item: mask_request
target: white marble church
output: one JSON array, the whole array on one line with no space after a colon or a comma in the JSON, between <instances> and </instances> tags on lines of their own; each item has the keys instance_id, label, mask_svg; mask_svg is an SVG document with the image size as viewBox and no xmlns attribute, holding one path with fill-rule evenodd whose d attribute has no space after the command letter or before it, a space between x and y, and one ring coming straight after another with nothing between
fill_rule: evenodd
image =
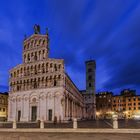
<instances>
[{"instance_id":1,"label":"white marble church","mask_svg":"<svg viewBox=\"0 0 140 140\"><path fill-rule=\"evenodd\" d=\"M23 53L22 57L23 59L23 63L17 66L10 70L10 82L9 80L10 87L8 103L8 121L13 121L13 120L25 122L41 120L48 121L53 121L55 118L58 121L64 121L72 119L77 118L81 119L86 117L86 108L84 96L80 92L70 78L65 72L64 63L64 59L54 59L48 57L49 49L49 40L48 31L45 35L40 33L40 29L39 25L34 25L34 34L24 40L23 45Z\"/></svg>"}]
</instances>

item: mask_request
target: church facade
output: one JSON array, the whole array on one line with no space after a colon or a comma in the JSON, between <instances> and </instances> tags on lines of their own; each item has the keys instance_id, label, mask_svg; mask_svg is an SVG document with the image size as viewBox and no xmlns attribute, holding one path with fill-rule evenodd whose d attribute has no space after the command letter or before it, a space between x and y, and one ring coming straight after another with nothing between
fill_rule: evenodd
<instances>
[{"instance_id":1,"label":"church facade","mask_svg":"<svg viewBox=\"0 0 140 140\"><path fill-rule=\"evenodd\" d=\"M83 95L81 93L72 81L68 75L65 71L64 60L62 59L57 59L49 58L49 38L48 31L45 35L40 33L40 28L37 24L34 27L34 34L24 40L23 45L23 53L22 55L23 63L18 65L10 70L10 75L9 86L10 88L8 102L8 121L13 121L13 120L25 122L41 120L48 121L55 121L53 120L62 121L66 121L75 118L81 119L86 117L86 107Z\"/></svg>"}]
</instances>

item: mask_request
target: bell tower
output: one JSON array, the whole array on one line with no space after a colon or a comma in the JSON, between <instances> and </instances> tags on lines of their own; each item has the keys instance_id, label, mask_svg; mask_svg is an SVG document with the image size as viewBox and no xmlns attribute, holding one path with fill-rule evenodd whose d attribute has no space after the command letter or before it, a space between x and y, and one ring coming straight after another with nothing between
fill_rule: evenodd
<instances>
[{"instance_id":1,"label":"bell tower","mask_svg":"<svg viewBox=\"0 0 140 140\"><path fill-rule=\"evenodd\" d=\"M95 75L96 71L95 73L96 69L96 64L95 60L90 60L85 62L86 66L86 90L88 94L95 94Z\"/></svg>"},{"instance_id":2,"label":"bell tower","mask_svg":"<svg viewBox=\"0 0 140 140\"><path fill-rule=\"evenodd\" d=\"M87 118L90 119L96 119L96 100L95 85L95 80L96 68L96 64L95 60L90 60L85 62L86 66L86 90L84 94L82 95L85 97L86 109Z\"/></svg>"}]
</instances>

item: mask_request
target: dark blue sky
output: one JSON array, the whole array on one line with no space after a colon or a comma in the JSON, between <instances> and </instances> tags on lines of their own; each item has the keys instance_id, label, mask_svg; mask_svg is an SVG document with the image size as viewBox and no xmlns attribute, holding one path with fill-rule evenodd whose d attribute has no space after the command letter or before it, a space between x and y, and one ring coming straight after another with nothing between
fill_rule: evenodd
<instances>
[{"instance_id":1,"label":"dark blue sky","mask_svg":"<svg viewBox=\"0 0 140 140\"><path fill-rule=\"evenodd\" d=\"M35 23L40 24L42 33L44 33L47 26L49 28L50 38L50 57L58 58L62 58L65 60L66 70L76 85L81 89L85 89L85 60L90 58L95 59L97 64L96 83L97 91L111 90L117 93L124 88L131 88L136 89L140 94L140 0L1 0L0 11L0 91L4 91L8 89L8 70L22 62L22 49L24 34L30 36L33 32L33 26Z\"/></svg>"}]
</instances>

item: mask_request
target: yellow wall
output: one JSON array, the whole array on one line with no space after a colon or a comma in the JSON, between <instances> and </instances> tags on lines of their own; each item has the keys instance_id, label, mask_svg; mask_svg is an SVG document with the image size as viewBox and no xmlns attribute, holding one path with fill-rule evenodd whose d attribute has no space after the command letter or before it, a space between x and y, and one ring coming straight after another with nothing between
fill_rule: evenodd
<instances>
[{"instance_id":1,"label":"yellow wall","mask_svg":"<svg viewBox=\"0 0 140 140\"><path fill-rule=\"evenodd\" d=\"M0 93L0 121L4 120L3 119L3 118L7 118L8 110L8 96L9 95Z\"/></svg>"}]
</instances>

